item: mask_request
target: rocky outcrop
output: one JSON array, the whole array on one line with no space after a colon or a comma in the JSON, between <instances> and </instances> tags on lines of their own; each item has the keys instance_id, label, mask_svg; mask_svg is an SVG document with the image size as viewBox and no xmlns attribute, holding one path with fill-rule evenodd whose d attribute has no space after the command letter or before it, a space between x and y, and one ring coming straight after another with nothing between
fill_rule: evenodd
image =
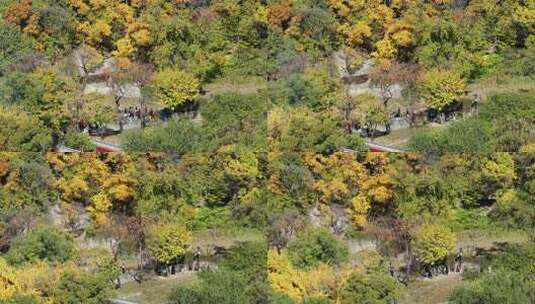
<instances>
[{"instance_id":1,"label":"rocky outcrop","mask_svg":"<svg viewBox=\"0 0 535 304\"><path fill-rule=\"evenodd\" d=\"M119 90L116 90L106 82L94 82L92 83L88 83L85 88L84 94L88 94L95 93L106 95L120 95L124 98L129 98L136 99L141 98L141 91L139 87L132 83L123 85Z\"/></svg>"},{"instance_id":2,"label":"rocky outcrop","mask_svg":"<svg viewBox=\"0 0 535 304\"><path fill-rule=\"evenodd\" d=\"M343 50L339 50L333 54L333 61L338 70L343 81L348 87L348 91L349 95L354 96L366 93L374 95L381 98L381 93L379 88L372 86L369 75L373 67L373 60L367 57L360 66L353 70L349 69L347 64L348 60L347 56ZM401 98L402 86L397 84L391 87L391 91L394 99Z\"/></svg>"},{"instance_id":3,"label":"rocky outcrop","mask_svg":"<svg viewBox=\"0 0 535 304\"><path fill-rule=\"evenodd\" d=\"M63 210L59 203L57 203L50 207L48 211L48 218L54 225L62 227L66 227L72 232L76 234L81 235L87 228L90 224L90 219L88 214L83 206L73 203L72 202L69 206L73 209L69 211ZM73 214L66 214L66 212L70 212Z\"/></svg>"},{"instance_id":4,"label":"rocky outcrop","mask_svg":"<svg viewBox=\"0 0 535 304\"><path fill-rule=\"evenodd\" d=\"M347 217L345 207L341 205L337 204L332 204L328 206L330 207L320 210L319 205L311 209L308 214L309 220L312 226L317 227L324 227L330 229L333 233L337 234L341 234L346 231L349 224L349 221Z\"/></svg>"}]
</instances>

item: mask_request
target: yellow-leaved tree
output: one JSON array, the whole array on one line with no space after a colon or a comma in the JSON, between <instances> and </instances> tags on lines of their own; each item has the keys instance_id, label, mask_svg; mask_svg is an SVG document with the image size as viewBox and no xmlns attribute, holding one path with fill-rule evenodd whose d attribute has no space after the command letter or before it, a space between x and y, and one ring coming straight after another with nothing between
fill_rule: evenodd
<instances>
[{"instance_id":1,"label":"yellow-leaved tree","mask_svg":"<svg viewBox=\"0 0 535 304\"><path fill-rule=\"evenodd\" d=\"M112 206L110 199L106 193L100 192L95 195L91 197L91 201L90 205L86 207L86 209L90 216L94 225L98 227L103 225L107 222L108 216L108 212Z\"/></svg>"},{"instance_id":2,"label":"yellow-leaved tree","mask_svg":"<svg viewBox=\"0 0 535 304\"><path fill-rule=\"evenodd\" d=\"M138 0L134 1L110 0L68 0L69 4L76 13L75 24L78 39L91 46L106 52L110 51L117 60L118 65L123 67L129 64L132 57L134 57L140 48L147 45L150 41L150 27L147 21L146 11L148 6L155 3L152 1L142 1ZM106 46L113 46L113 49L101 49Z\"/></svg>"},{"instance_id":3,"label":"yellow-leaved tree","mask_svg":"<svg viewBox=\"0 0 535 304\"><path fill-rule=\"evenodd\" d=\"M18 277L16 272L14 268L7 264L7 263L4 259L0 257L0 300L5 300L10 298L19 293L25 292L25 287Z\"/></svg>"},{"instance_id":4,"label":"yellow-leaved tree","mask_svg":"<svg viewBox=\"0 0 535 304\"><path fill-rule=\"evenodd\" d=\"M39 303L49 304L54 303L51 298L51 294L57 281L58 275L62 270L64 266L59 266L54 268L49 264L43 261L17 268L10 266L4 259L0 257L0 302L5 303L1 300L8 300L13 297L18 296L31 296L39 299ZM12 303L8 301L7 303Z\"/></svg>"},{"instance_id":5,"label":"yellow-leaved tree","mask_svg":"<svg viewBox=\"0 0 535 304\"><path fill-rule=\"evenodd\" d=\"M363 228L366 223L366 218L369 210L372 209L377 214L381 214L389 210L392 206L393 190L394 184L387 170L387 166L389 162L388 154L369 152L367 153L363 164L367 171L359 181L359 194L353 198L350 208L347 210L355 227L359 229Z\"/></svg>"},{"instance_id":6,"label":"yellow-leaved tree","mask_svg":"<svg viewBox=\"0 0 535 304\"><path fill-rule=\"evenodd\" d=\"M412 246L415 254L419 261L425 264L429 264L443 260L455 249L456 237L448 228L443 225L437 224L424 224L418 229L413 237Z\"/></svg>"},{"instance_id":7,"label":"yellow-leaved tree","mask_svg":"<svg viewBox=\"0 0 535 304\"><path fill-rule=\"evenodd\" d=\"M153 86L155 96L159 102L173 109L177 108L184 104L193 100L198 97L200 90L200 82L195 76L187 72L172 68L167 68L155 74Z\"/></svg>"},{"instance_id":8,"label":"yellow-leaved tree","mask_svg":"<svg viewBox=\"0 0 535 304\"><path fill-rule=\"evenodd\" d=\"M484 161L482 170L483 176L487 183L494 186L498 188L507 188L512 187L513 183L517 177L515 169L515 163L513 157L510 153L494 153L489 159Z\"/></svg>"},{"instance_id":9,"label":"yellow-leaved tree","mask_svg":"<svg viewBox=\"0 0 535 304\"><path fill-rule=\"evenodd\" d=\"M332 10L336 13L338 20L337 30L345 39L346 46L353 48L373 48L373 56L376 60L381 61L389 60L393 58L404 48L408 48L414 44L415 40L413 36L414 28L411 22L411 15L414 14L416 1L392 1L370 0L366 1L356 0L329 0L329 4Z\"/></svg>"},{"instance_id":10,"label":"yellow-leaved tree","mask_svg":"<svg viewBox=\"0 0 535 304\"><path fill-rule=\"evenodd\" d=\"M341 152L337 152L328 156L306 152L303 157L305 162L309 167L312 172L318 176L316 181L314 187L320 196L320 201L325 204L336 203L348 204L353 195L357 193L359 179L361 179L364 173L364 169L361 164L357 162L353 155Z\"/></svg>"},{"instance_id":11,"label":"yellow-leaved tree","mask_svg":"<svg viewBox=\"0 0 535 304\"><path fill-rule=\"evenodd\" d=\"M273 289L280 292L297 301L301 300L306 294L305 285L305 281L303 277L303 273L294 267L289 260L285 253L279 253L275 250L269 250L267 263L268 271L268 279L270 284Z\"/></svg>"},{"instance_id":12,"label":"yellow-leaved tree","mask_svg":"<svg viewBox=\"0 0 535 304\"><path fill-rule=\"evenodd\" d=\"M168 263L174 259L184 254L191 244L191 237L190 233L186 228L184 224L177 222L173 223L163 223L154 225L149 232L147 243L149 249L153 257L160 263Z\"/></svg>"},{"instance_id":13,"label":"yellow-leaved tree","mask_svg":"<svg viewBox=\"0 0 535 304\"><path fill-rule=\"evenodd\" d=\"M370 202L368 198L367 198L365 194L359 194L353 198L350 206L347 210L347 212L350 217L351 222L355 228L359 229L363 228L367 221L367 215L370 208Z\"/></svg>"},{"instance_id":14,"label":"yellow-leaved tree","mask_svg":"<svg viewBox=\"0 0 535 304\"><path fill-rule=\"evenodd\" d=\"M325 156L312 153L304 153L304 160L314 174L315 178L314 188L319 195L320 200L323 204L328 205L332 203L336 203L344 205L352 224L358 229L363 228L366 223L367 216L371 208L378 211L388 209L392 200L393 190L393 183L386 171L387 157L381 154L369 153L364 160L364 163L359 162L353 155L346 153L338 152L329 156Z\"/></svg>"},{"instance_id":15,"label":"yellow-leaved tree","mask_svg":"<svg viewBox=\"0 0 535 304\"><path fill-rule=\"evenodd\" d=\"M75 208L68 208L78 204L84 207L92 220L92 224L97 228L107 222L109 213L113 208L118 211L124 211L132 201L135 190L135 181L133 177L133 163L129 157L121 153L111 153L101 156L95 153L81 153L63 154L49 153L46 158L57 176L54 185L59 192L62 205L68 214L68 221L74 223L77 216Z\"/></svg>"},{"instance_id":16,"label":"yellow-leaved tree","mask_svg":"<svg viewBox=\"0 0 535 304\"><path fill-rule=\"evenodd\" d=\"M430 107L439 110L441 110L461 97L465 94L466 84L465 82L457 72L449 70L439 69L432 69L423 74L419 82L419 90L420 98Z\"/></svg>"},{"instance_id":17,"label":"yellow-leaved tree","mask_svg":"<svg viewBox=\"0 0 535 304\"><path fill-rule=\"evenodd\" d=\"M286 251L279 252L273 249L268 251L268 281L272 288L281 293L300 303L304 298L326 298L331 296L338 300L339 294L349 276L355 269L353 265L342 265L336 268L322 263L316 267L306 270L302 270L295 267L288 258Z\"/></svg>"}]
</instances>

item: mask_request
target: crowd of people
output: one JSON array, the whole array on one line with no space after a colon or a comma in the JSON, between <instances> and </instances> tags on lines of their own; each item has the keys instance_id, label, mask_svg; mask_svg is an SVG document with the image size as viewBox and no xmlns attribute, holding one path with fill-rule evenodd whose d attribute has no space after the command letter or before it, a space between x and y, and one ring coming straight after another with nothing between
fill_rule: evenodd
<instances>
[{"instance_id":1,"label":"crowd of people","mask_svg":"<svg viewBox=\"0 0 535 304\"><path fill-rule=\"evenodd\" d=\"M453 258L453 265L449 264L446 258L438 262L434 262L427 264L421 265L420 272L423 277L427 278L431 278L435 277L439 275L448 275L450 272L461 273L464 271L464 257L463 250L461 247L457 252ZM397 280L401 283L406 285L408 281L409 277L409 273L406 272L408 266L402 267L400 271L397 270L392 263L389 263L388 270L391 276Z\"/></svg>"},{"instance_id":2,"label":"crowd of people","mask_svg":"<svg viewBox=\"0 0 535 304\"><path fill-rule=\"evenodd\" d=\"M129 123L131 123L137 120L153 120L157 115L157 111L153 110L152 108L142 107L135 106L135 107L129 106L131 107L126 108L126 107L121 111L122 113L122 117L121 121L124 123L125 121Z\"/></svg>"},{"instance_id":3,"label":"crowd of people","mask_svg":"<svg viewBox=\"0 0 535 304\"><path fill-rule=\"evenodd\" d=\"M444 275L448 275L451 271L459 273L462 273L464 269L463 267L464 259L463 252L462 248L460 248L454 258L453 268L450 268L448 264L445 260L438 263L433 263L425 265L423 273L423 277L431 278L441 274Z\"/></svg>"},{"instance_id":4,"label":"crowd of people","mask_svg":"<svg viewBox=\"0 0 535 304\"><path fill-rule=\"evenodd\" d=\"M203 269L203 264L202 266L201 260L202 254L201 249L198 245L195 249L183 255L177 257L170 262L165 264L160 263L156 265L156 269L155 270L158 275L164 276L173 275L178 272L187 271L185 270L194 271L199 271ZM220 250L226 250L222 247L215 246L213 256L217 257L221 254Z\"/></svg>"}]
</instances>

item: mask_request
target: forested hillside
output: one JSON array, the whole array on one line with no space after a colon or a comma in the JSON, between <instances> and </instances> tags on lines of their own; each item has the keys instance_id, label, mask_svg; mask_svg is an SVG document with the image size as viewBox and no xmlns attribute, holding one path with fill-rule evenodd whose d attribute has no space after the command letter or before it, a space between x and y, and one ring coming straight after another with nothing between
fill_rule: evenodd
<instances>
[{"instance_id":1,"label":"forested hillside","mask_svg":"<svg viewBox=\"0 0 535 304\"><path fill-rule=\"evenodd\" d=\"M0 304L148 303L191 304L323 304L396 303L510 304L535 303L535 9L534 0L130 0L0 0Z\"/></svg>"}]
</instances>

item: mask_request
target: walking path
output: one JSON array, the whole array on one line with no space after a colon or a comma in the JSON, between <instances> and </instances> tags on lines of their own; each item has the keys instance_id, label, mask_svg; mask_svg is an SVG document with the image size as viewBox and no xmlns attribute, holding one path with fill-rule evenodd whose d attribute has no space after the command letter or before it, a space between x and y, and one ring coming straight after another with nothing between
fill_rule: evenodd
<instances>
[{"instance_id":1,"label":"walking path","mask_svg":"<svg viewBox=\"0 0 535 304\"><path fill-rule=\"evenodd\" d=\"M369 147L370 151L375 152L385 152L398 153L407 152L387 145L375 143L372 142L367 139L366 141L366 145Z\"/></svg>"},{"instance_id":2,"label":"walking path","mask_svg":"<svg viewBox=\"0 0 535 304\"><path fill-rule=\"evenodd\" d=\"M108 302L111 304L138 304L137 302L133 302L120 299L108 299Z\"/></svg>"},{"instance_id":3,"label":"walking path","mask_svg":"<svg viewBox=\"0 0 535 304\"><path fill-rule=\"evenodd\" d=\"M105 153L106 152L115 152L122 151L121 147L119 145L108 143L98 140L92 139L92 141L96 146L96 151Z\"/></svg>"}]
</instances>

